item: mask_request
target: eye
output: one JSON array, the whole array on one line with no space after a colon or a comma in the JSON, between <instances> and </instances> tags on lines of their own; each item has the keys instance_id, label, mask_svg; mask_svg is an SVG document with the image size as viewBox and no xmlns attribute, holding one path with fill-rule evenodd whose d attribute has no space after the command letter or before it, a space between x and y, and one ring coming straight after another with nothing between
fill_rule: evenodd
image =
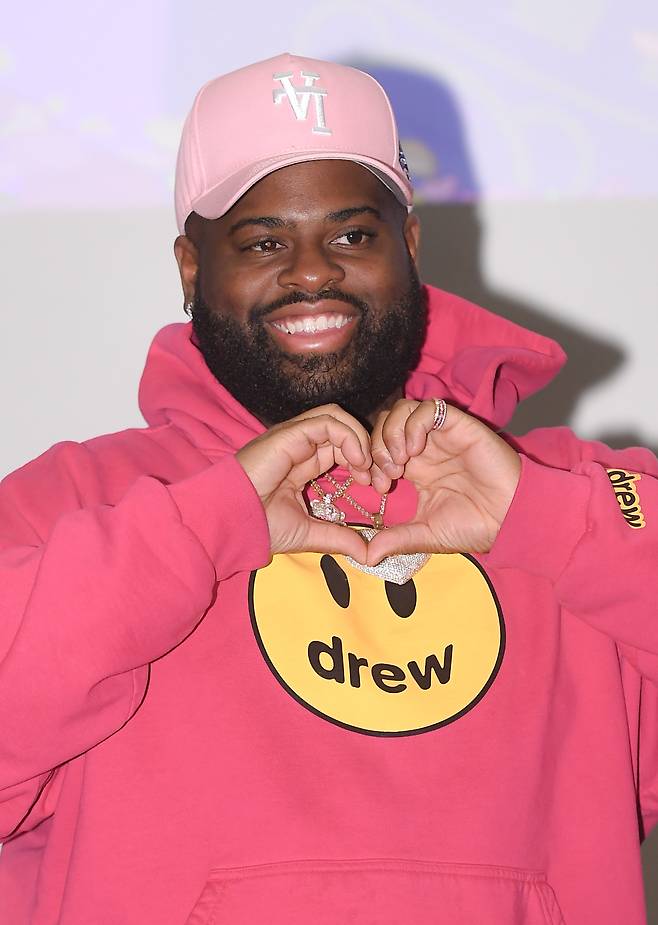
<instances>
[{"instance_id":1,"label":"eye","mask_svg":"<svg viewBox=\"0 0 658 925\"><path fill-rule=\"evenodd\" d=\"M352 246L363 245L376 236L373 232L368 232L362 229L356 229L345 232L334 240L333 243Z\"/></svg>"},{"instance_id":2,"label":"eye","mask_svg":"<svg viewBox=\"0 0 658 925\"><path fill-rule=\"evenodd\" d=\"M349 607L350 597L350 589L348 580L345 573L332 556L324 554L321 559L320 566L329 590L334 600L340 607L345 608Z\"/></svg>"},{"instance_id":3,"label":"eye","mask_svg":"<svg viewBox=\"0 0 658 925\"><path fill-rule=\"evenodd\" d=\"M412 579L400 585L385 580L385 587L387 598L392 609L400 618L407 618L414 612L417 601L417 592Z\"/></svg>"},{"instance_id":4,"label":"eye","mask_svg":"<svg viewBox=\"0 0 658 925\"><path fill-rule=\"evenodd\" d=\"M280 243L273 239L263 239L247 245L241 250L263 254L273 253L281 247Z\"/></svg>"}]
</instances>

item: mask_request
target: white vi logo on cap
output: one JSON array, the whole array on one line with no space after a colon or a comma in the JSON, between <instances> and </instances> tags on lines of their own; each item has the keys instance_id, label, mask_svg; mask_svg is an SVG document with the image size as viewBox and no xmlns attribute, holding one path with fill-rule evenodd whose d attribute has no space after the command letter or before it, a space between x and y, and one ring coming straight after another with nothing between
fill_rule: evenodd
<instances>
[{"instance_id":1,"label":"white vi logo on cap","mask_svg":"<svg viewBox=\"0 0 658 925\"><path fill-rule=\"evenodd\" d=\"M289 102L297 120L303 121L307 120L311 96L313 97L315 105L316 124L312 128L312 133L328 135L333 134L326 124L324 109L324 97L327 96L327 91L319 87L314 86L314 81L321 79L319 74L301 71L300 75L304 81L304 87L300 88L294 86L292 82L293 73L281 73L273 75L273 79L281 82L281 88L273 89L273 99L275 104L280 104L283 99L287 98Z\"/></svg>"}]
</instances>

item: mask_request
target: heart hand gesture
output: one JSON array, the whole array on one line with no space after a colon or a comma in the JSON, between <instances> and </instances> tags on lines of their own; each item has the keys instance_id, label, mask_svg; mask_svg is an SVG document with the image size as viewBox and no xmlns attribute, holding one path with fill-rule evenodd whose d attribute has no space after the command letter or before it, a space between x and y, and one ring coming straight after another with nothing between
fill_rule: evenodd
<instances>
[{"instance_id":1,"label":"heart hand gesture","mask_svg":"<svg viewBox=\"0 0 658 925\"><path fill-rule=\"evenodd\" d=\"M486 552L491 548L512 500L520 475L520 457L506 442L482 422L450 405L442 428L433 430L435 402L402 400L380 415L371 436L356 419L336 405L318 407L272 428L239 451L237 458L257 490L267 517L273 553L312 551L349 555L360 562L375 565L385 556L400 553L431 552ZM357 483L371 484L380 494L389 490L392 479L404 477L414 483L418 493L417 511L410 521L379 532L367 546L358 532L310 517L302 494L306 483L337 465L347 468Z\"/></svg>"}]
</instances>

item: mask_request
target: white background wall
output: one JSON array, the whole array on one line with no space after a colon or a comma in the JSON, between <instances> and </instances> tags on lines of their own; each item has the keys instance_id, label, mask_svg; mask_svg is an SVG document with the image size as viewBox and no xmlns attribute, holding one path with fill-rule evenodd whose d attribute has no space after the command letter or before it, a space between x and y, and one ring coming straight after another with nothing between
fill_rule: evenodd
<instances>
[{"instance_id":1,"label":"white background wall","mask_svg":"<svg viewBox=\"0 0 658 925\"><path fill-rule=\"evenodd\" d=\"M159 326L184 317L171 244L176 234L171 199L174 159L181 122L198 87L209 77L285 50L363 65L381 79L394 98L426 228L422 270L427 280L460 292L564 341L573 360L555 387L519 415L517 430L544 423L571 423L581 435L658 446L656 338L658 310L658 6L650 0L621 5L605 0L522 0L441 2L434 0L238 4L204 0L137 0L130 4L71 0L54 4L20 4L4 15L0 41L0 263L4 299L0 348L0 477L60 439L77 439L140 424L135 391L149 341ZM649 860L649 889L658 878L658 861Z\"/></svg>"},{"instance_id":2,"label":"white background wall","mask_svg":"<svg viewBox=\"0 0 658 925\"><path fill-rule=\"evenodd\" d=\"M171 204L173 167L180 125L198 87L211 76L284 50L362 64L379 77L394 98L426 228L423 267L426 280L458 291L565 341L574 359L559 385L522 414L516 429L567 419L582 434L658 446L658 420L654 402L658 264L654 256L658 209L658 6L646 0L622 7L607 0L462 2L367 0L245 6L207 1L139 0L134 4L72 1L13 8L0 33L0 255L4 300L0 366L3 430L0 447L0 477L60 439L78 439L142 423L136 404L136 387L150 338L162 324L184 318L171 246L176 232Z\"/></svg>"}]
</instances>

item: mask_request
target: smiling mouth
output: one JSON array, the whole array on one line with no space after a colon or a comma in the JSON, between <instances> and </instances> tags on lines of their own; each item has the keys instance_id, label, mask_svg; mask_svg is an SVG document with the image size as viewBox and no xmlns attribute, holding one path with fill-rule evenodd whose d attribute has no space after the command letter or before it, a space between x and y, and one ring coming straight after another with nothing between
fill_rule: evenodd
<instances>
[{"instance_id":1,"label":"smiling mouth","mask_svg":"<svg viewBox=\"0 0 658 925\"><path fill-rule=\"evenodd\" d=\"M355 321L355 316L336 313L289 317L285 317L270 321L270 325L279 331L287 335L311 335L333 330L340 330Z\"/></svg>"}]
</instances>

